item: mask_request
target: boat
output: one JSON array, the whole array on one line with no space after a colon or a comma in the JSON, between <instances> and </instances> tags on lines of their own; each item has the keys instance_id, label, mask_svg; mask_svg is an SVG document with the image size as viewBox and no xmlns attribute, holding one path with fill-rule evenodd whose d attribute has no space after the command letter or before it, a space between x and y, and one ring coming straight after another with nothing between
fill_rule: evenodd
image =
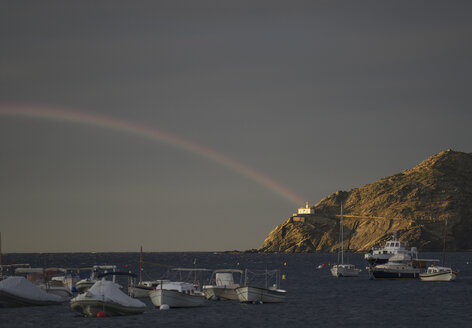
<instances>
[{"instance_id":1,"label":"boat","mask_svg":"<svg viewBox=\"0 0 472 328\"><path fill-rule=\"evenodd\" d=\"M158 307L165 304L172 308L195 307L205 305L206 301L206 298L204 294L200 289L201 284L197 280L197 273L211 272L211 270L202 268L175 268L171 271L178 272L181 279L181 281L165 281L161 284L153 291L149 295L153 304ZM193 274L194 277L193 282L182 281L182 273Z\"/></svg>"},{"instance_id":2,"label":"boat","mask_svg":"<svg viewBox=\"0 0 472 328\"><path fill-rule=\"evenodd\" d=\"M344 250L343 227L343 207L341 203L340 227L340 232L339 236L340 244L340 248L338 252L338 263L332 266L330 270L332 275L336 277L357 277L362 270L358 268L353 264L344 264Z\"/></svg>"},{"instance_id":3,"label":"boat","mask_svg":"<svg viewBox=\"0 0 472 328\"><path fill-rule=\"evenodd\" d=\"M70 301L71 308L89 317L96 317L101 315L108 316L118 316L140 314L144 312L147 306L142 302L136 299L134 299L123 293L116 284L111 281L101 280L94 283L94 285L87 291L77 296Z\"/></svg>"},{"instance_id":4,"label":"boat","mask_svg":"<svg viewBox=\"0 0 472 328\"><path fill-rule=\"evenodd\" d=\"M69 299L73 297L73 293L59 280L53 280L52 278L56 276L63 276L67 270L60 268L25 268L21 267L15 269L15 275L20 275L25 277L29 281L43 289L48 293L54 294L60 296L64 301Z\"/></svg>"},{"instance_id":5,"label":"boat","mask_svg":"<svg viewBox=\"0 0 472 328\"><path fill-rule=\"evenodd\" d=\"M390 258L394 255L399 253L403 253L408 255L412 258L418 258L418 252L416 247L409 247L407 241L401 241L397 240L396 230L391 239L386 242L384 247L373 247L370 252L366 253L364 256L370 267L380 264L387 263Z\"/></svg>"},{"instance_id":6,"label":"boat","mask_svg":"<svg viewBox=\"0 0 472 328\"><path fill-rule=\"evenodd\" d=\"M213 274L214 278L210 279L216 284L210 285L204 285L202 289L205 295L208 300L239 300L238 296L236 292L236 288L240 287L242 281L243 271L238 269L223 269L221 270L215 270ZM234 274L239 272L240 276L240 283L234 283Z\"/></svg>"},{"instance_id":7,"label":"boat","mask_svg":"<svg viewBox=\"0 0 472 328\"><path fill-rule=\"evenodd\" d=\"M245 275L245 286L239 287L235 290L237 295L240 302L245 303L280 303L285 301L286 294L286 290L280 289L277 287L281 284L279 282L280 272L279 270L265 271L264 275L265 277L265 287L258 286L253 282L250 286L248 276L249 272L246 268ZM276 283L270 286L269 285L269 277L275 276ZM256 276L261 275L256 272L251 272Z\"/></svg>"},{"instance_id":8,"label":"boat","mask_svg":"<svg viewBox=\"0 0 472 328\"><path fill-rule=\"evenodd\" d=\"M405 253L397 253L390 257L387 263L381 264L368 268L370 274L372 279L380 280L381 279L397 280L404 279L418 279L421 270L416 261L409 254Z\"/></svg>"},{"instance_id":9,"label":"boat","mask_svg":"<svg viewBox=\"0 0 472 328\"><path fill-rule=\"evenodd\" d=\"M166 304L171 308L195 307L204 305L206 300L205 295L201 292L197 290L193 283L183 282L170 281L160 285L160 288L153 290L149 295L153 304L157 307Z\"/></svg>"},{"instance_id":10,"label":"boat","mask_svg":"<svg viewBox=\"0 0 472 328\"><path fill-rule=\"evenodd\" d=\"M143 264L144 263L143 258L143 252L142 245L140 249L139 272L139 283L129 283L128 287L128 291L129 295L135 298L145 298L149 297L150 292L156 289L160 284L171 281L167 280L156 280L144 281L142 280Z\"/></svg>"},{"instance_id":11,"label":"boat","mask_svg":"<svg viewBox=\"0 0 472 328\"><path fill-rule=\"evenodd\" d=\"M25 277L15 276L11 276L0 281L0 307L11 307L55 305L59 304L64 301L61 297L47 292L41 288L29 281Z\"/></svg>"},{"instance_id":12,"label":"boat","mask_svg":"<svg viewBox=\"0 0 472 328\"><path fill-rule=\"evenodd\" d=\"M447 219L445 222L444 236L443 243L442 262L442 266L436 266L433 264L429 267L428 267L426 272L420 273L420 279L423 281L436 281L443 282L454 281L459 273L450 267L446 267L445 264L446 237L447 231Z\"/></svg>"},{"instance_id":13,"label":"boat","mask_svg":"<svg viewBox=\"0 0 472 328\"><path fill-rule=\"evenodd\" d=\"M90 277L77 281L75 285L75 288L77 292L82 293L86 291L90 288L98 281L97 277L100 273L104 272L106 273L111 272L115 272L116 270L116 266L114 265L95 265L90 269L92 269L92 273L91 273ZM113 276L113 282L115 282L115 276Z\"/></svg>"}]
</instances>

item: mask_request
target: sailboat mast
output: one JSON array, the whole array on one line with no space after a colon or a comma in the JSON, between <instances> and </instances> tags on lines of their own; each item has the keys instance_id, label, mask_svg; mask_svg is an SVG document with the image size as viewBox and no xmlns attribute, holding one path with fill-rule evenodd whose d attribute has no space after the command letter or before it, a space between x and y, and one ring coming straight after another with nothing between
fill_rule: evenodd
<instances>
[{"instance_id":1,"label":"sailboat mast","mask_svg":"<svg viewBox=\"0 0 472 328\"><path fill-rule=\"evenodd\" d=\"M443 244L442 261L442 266L445 266L445 257L446 243L447 227L447 218L445 221L444 235Z\"/></svg>"},{"instance_id":2,"label":"sailboat mast","mask_svg":"<svg viewBox=\"0 0 472 328\"><path fill-rule=\"evenodd\" d=\"M139 284L142 284L142 268L143 260L142 251L142 247L141 245L140 252L140 258L139 275Z\"/></svg>"},{"instance_id":3,"label":"sailboat mast","mask_svg":"<svg viewBox=\"0 0 472 328\"><path fill-rule=\"evenodd\" d=\"M2 244L1 235L1 231L0 233L0 269L2 269ZM1 276L3 271L4 270L0 271L0 276Z\"/></svg>"},{"instance_id":4,"label":"sailboat mast","mask_svg":"<svg viewBox=\"0 0 472 328\"><path fill-rule=\"evenodd\" d=\"M341 218L340 222L341 228L340 226L341 232L341 264L344 264L343 256L344 252L343 243L344 242L343 237L343 205L341 201Z\"/></svg>"}]
</instances>

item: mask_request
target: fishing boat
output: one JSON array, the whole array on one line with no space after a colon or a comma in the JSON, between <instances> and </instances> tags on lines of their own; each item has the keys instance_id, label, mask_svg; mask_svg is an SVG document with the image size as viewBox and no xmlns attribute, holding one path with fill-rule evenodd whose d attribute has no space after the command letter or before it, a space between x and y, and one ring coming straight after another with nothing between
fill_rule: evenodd
<instances>
[{"instance_id":1,"label":"fishing boat","mask_svg":"<svg viewBox=\"0 0 472 328\"><path fill-rule=\"evenodd\" d=\"M101 311L104 316L118 316L140 314L144 312L147 306L141 301L132 298L122 292L115 283L105 280L100 280L95 283L88 291L77 296L70 301L71 308L89 317L97 317Z\"/></svg>"},{"instance_id":2,"label":"fishing boat","mask_svg":"<svg viewBox=\"0 0 472 328\"><path fill-rule=\"evenodd\" d=\"M343 226L343 207L341 203L340 227L339 239L340 243L340 247L338 251L338 263L332 266L330 270L332 275L336 277L357 277L362 270L357 268L354 264L350 264L344 263L344 249Z\"/></svg>"},{"instance_id":3,"label":"fishing boat","mask_svg":"<svg viewBox=\"0 0 472 328\"><path fill-rule=\"evenodd\" d=\"M287 291L277 287L280 285L280 270L265 271L264 275L265 277L265 287L258 286L254 283L250 283L248 278L249 276L249 272L246 268L245 275L245 286L239 287L235 290L237 295L240 302L245 303L280 303L285 301ZM275 277L276 282L269 287L269 277ZM256 272L251 272L256 276L261 275Z\"/></svg>"},{"instance_id":4,"label":"fishing boat","mask_svg":"<svg viewBox=\"0 0 472 328\"><path fill-rule=\"evenodd\" d=\"M64 301L60 296L49 293L26 279L25 277L12 276L0 281L0 307L11 307L34 306L56 305Z\"/></svg>"},{"instance_id":5,"label":"fishing boat","mask_svg":"<svg viewBox=\"0 0 472 328\"><path fill-rule=\"evenodd\" d=\"M238 296L235 289L241 286L242 282L243 271L238 269L223 269L221 270L215 270L212 277L211 281L215 281L213 285L203 285L203 291L205 295L208 300L239 300ZM235 284L234 280L234 274L240 274L240 282Z\"/></svg>"},{"instance_id":6,"label":"fishing boat","mask_svg":"<svg viewBox=\"0 0 472 328\"><path fill-rule=\"evenodd\" d=\"M445 221L444 236L443 243L442 262L442 266L435 266L434 264L427 268L427 272L420 273L420 279L423 281L436 281L443 282L454 281L459 273L450 267L446 267L445 264L446 237L447 233L447 220Z\"/></svg>"},{"instance_id":7,"label":"fishing boat","mask_svg":"<svg viewBox=\"0 0 472 328\"><path fill-rule=\"evenodd\" d=\"M139 272L139 280L137 284L132 282L128 284L128 291L129 295L135 298L145 298L149 297L150 292L154 291L159 285L163 283L170 282L169 280L156 280L144 281L142 280L143 266L144 263L142 245L140 249Z\"/></svg>"},{"instance_id":8,"label":"fishing boat","mask_svg":"<svg viewBox=\"0 0 472 328\"><path fill-rule=\"evenodd\" d=\"M172 308L195 307L205 305L206 301L205 294L200 289L201 284L197 280L197 273L211 272L211 270L200 268L175 268L171 270L179 273L180 278L182 278L182 273L188 273L193 274L194 279L193 282L181 281L165 281L161 284L153 291L149 295L153 304L157 307L165 304Z\"/></svg>"}]
</instances>

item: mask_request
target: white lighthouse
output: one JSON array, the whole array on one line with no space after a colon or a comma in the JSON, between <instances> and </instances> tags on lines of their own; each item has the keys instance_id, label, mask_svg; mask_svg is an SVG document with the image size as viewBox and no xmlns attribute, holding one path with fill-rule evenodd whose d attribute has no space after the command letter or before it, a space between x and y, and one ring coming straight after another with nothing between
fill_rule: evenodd
<instances>
[{"instance_id":1,"label":"white lighthouse","mask_svg":"<svg viewBox=\"0 0 472 328\"><path fill-rule=\"evenodd\" d=\"M298 214L314 214L315 212L314 208L309 206L309 202L306 202L305 205L305 207L302 207L298 209Z\"/></svg>"}]
</instances>

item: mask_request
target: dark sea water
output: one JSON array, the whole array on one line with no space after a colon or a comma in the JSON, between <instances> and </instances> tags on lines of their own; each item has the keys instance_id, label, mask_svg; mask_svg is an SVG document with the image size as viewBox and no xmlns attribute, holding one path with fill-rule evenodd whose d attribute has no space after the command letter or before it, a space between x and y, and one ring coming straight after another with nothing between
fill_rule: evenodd
<instances>
[{"instance_id":1,"label":"dark sea water","mask_svg":"<svg viewBox=\"0 0 472 328\"><path fill-rule=\"evenodd\" d=\"M208 302L207 306L197 308L175 309L164 311L154 308L149 300L144 300L148 307L144 314L124 317L86 318L73 311L67 303L56 306L13 308L0 308L0 327L195 327L414 327L472 327L472 253L447 253L447 264L451 264L461 272L455 282L445 283L413 281L370 281L367 271L363 270L358 278L333 278L327 266L319 271L315 268L320 264L334 263L336 257L331 254L225 254L203 253L144 253L144 261L191 268L196 257L198 267L214 269L225 268L248 268L253 270L280 269L288 278L282 281L282 288L288 291L286 302L279 304L241 304L237 302L225 301ZM35 267L84 267L96 264L116 264L120 269L138 272L139 253L63 253L59 254L6 254L2 263L28 263ZM145 264L145 279L159 279L166 273L165 267ZM361 254L354 254L349 256L351 262L364 269L366 265ZM441 258L441 253L421 253L422 258Z\"/></svg>"}]
</instances>

